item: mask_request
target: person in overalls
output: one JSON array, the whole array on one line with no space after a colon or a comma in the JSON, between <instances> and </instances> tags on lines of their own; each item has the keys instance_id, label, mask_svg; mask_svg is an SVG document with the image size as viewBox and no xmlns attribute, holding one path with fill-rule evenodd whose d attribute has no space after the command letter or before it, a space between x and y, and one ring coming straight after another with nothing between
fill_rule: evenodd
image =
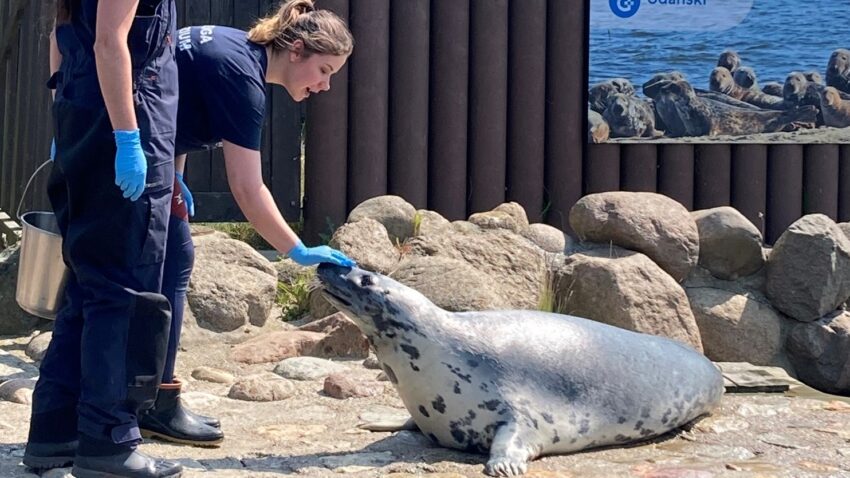
<instances>
[{"instance_id":1,"label":"person in overalls","mask_svg":"<svg viewBox=\"0 0 850 478\"><path fill-rule=\"evenodd\" d=\"M283 86L295 101L302 101L312 94L329 90L331 76L344 65L353 48L353 37L344 22L329 10L316 10L311 0L291 0L282 4L275 14L261 20L248 32L223 26L199 26L183 28L178 33L177 50L180 84L176 147L176 180L168 235L163 293L169 298L173 309L172 324L163 383L154 407L142 413L138 420L143 435L184 444L206 446L220 443L223 438L218 419L198 415L185 408L180 401L181 382L172 376L181 329L184 303L193 264L194 252L187 216L194 214L194 200L182 177L186 153L222 145L229 186L242 212L261 235L278 251L304 266L325 262L351 267L355 263L339 251L326 246L306 247L284 220L262 178L260 149L266 102L266 82Z\"/></svg>"},{"instance_id":2,"label":"person in overalls","mask_svg":"<svg viewBox=\"0 0 850 478\"><path fill-rule=\"evenodd\" d=\"M64 300L55 322L52 340L40 367L40 376L33 394L31 423L23 463L37 470L73 465L72 474L78 478L98 477L173 478L183 474L179 464L148 456L135 449L142 438L136 421L139 411L153 406L164 365L171 314L168 300L161 293L163 267L174 175L174 144L178 96L177 67L175 60L176 10L174 0L57 0L57 18L51 41L51 87L55 88L54 109L55 158L47 189L63 240L63 259L70 270Z\"/></svg>"}]
</instances>

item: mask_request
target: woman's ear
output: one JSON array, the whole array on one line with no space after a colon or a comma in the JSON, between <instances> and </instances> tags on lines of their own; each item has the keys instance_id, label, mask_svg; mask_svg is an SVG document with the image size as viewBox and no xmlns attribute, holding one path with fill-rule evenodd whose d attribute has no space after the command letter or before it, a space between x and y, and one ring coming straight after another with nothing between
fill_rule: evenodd
<instances>
[{"instance_id":1,"label":"woman's ear","mask_svg":"<svg viewBox=\"0 0 850 478\"><path fill-rule=\"evenodd\" d=\"M303 40L299 39L294 41L292 45L289 49L290 57L290 61L294 63L302 60L304 56L304 45Z\"/></svg>"}]
</instances>

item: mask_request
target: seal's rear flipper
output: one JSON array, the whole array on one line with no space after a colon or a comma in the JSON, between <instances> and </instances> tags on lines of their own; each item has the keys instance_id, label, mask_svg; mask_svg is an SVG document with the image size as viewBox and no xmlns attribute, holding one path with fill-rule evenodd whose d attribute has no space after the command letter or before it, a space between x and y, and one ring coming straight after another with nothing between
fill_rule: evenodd
<instances>
[{"instance_id":1,"label":"seal's rear flipper","mask_svg":"<svg viewBox=\"0 0 850 478\"><path fill-rule=\"evenodd\" d=\"M413 431L418 430L418 427L411 417L406 418L388 418L376 421L362 423L357 425L358 428L375 432L392 432L405 430L409 430Z\"/></svg>"},{"instance_id":2,"label":"seal's rear flipper","mask_svg":"<svg viewBox=\"0 0 850 478\"><path fill-rule=\"evenodd\" d=\"M526 435L535 435L524 429L517 423L512 421L502 425L496 431L490 450L490 457L485 467L484 473L491 476L518 476L526 473L529 460L536 458L540 450L529 450L529 444L535 443L534 437Z\"/></svg>"}]
</instances>

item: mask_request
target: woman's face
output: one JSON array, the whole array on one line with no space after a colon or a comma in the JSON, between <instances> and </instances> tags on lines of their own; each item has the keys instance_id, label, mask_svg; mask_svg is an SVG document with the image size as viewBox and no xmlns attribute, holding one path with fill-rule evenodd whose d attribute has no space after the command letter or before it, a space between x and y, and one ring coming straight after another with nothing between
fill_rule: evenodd
<instances>
[{"instance_id":1,"label":"woman's face","mask_svg":"<svg viewBox=\"0 0 850 478\"><path fill-rule=\"evenodd\" d=\"M322 54L313 54L306 56L303 49L288 51L290 62L283 85L296 102L302 101L312 94L330 90L330 77L341 69L347 60L347 56L342 56Z\"/></svg>"}]
</instances>

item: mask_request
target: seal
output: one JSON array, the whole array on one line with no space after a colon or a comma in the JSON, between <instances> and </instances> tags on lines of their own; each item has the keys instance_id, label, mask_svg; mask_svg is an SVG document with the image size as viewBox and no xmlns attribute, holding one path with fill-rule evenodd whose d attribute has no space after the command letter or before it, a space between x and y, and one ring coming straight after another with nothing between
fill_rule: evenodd
<instances>
[{"instance_id":1,"label":"seal","mask_svg":"<svg viewBox=\"0 0 850 478\"><path fill-rule=\"evenodd\" d=\"M817 126L826 125L822 107L822 94L826 86L810 80L806 74L798 72L791 72L788 76L783 86L783 95L786 108L795 106L812 105L818 108ZM837 90L836 91L842 100L846 100L850 99L850 94Z\"/></svg>"},{"instance_id":2,"label":"seal","mask_svg":"<svg viewBox=\"0 0 850 478\"><path fill-rule=\"evenodd\" d=\"M844 49L837 49L831 55L828 61L826 72L826 85L833 87L845 93L850 93L850 50Z\"/></svg>"},{"instance_id":3,"label":"seal","mask_svg":"<svg viewBox=\"0 0 850 478\"><path fill-rule=\"evenodd\" d=\"M385 276L359 269L322 263L317 272L327 298L354 321L368 339L378 359L419 429L441 446L490 455L484 471L493 476L515 476L526 472L528 462L542 455L563 454L600 446L623 445L659 436L711 412L719 403L724 390L722 375L709 360L688 346L665 338L638 333L581 318L537 311L488 311L451 313L438 307L420 293Z\"/></svg>"},{"instance_id":4,"label":"seal","mask_svg":"<svg viewBox=\"0 0 850 478\"><path fill-rule=\"evenodd\" d=\"M754 69L750 67L740 67L734 72L733 76L734 82L743 88L748 89L760 90L758 83L757 76Z\"/></svg>"},{"instance_id":5,"label":"seal","mask_svg":"<svg viewBox=\"0 0 850 478\"><path fill-rule=\"evenodd\" d=\"M603 82L599 83L591 87L588 92L588 100L591 109L601 114L608 106L614 95L619 94L623 94L629 96L634 96L635 92L635 88L629 80L624 78L614 78Z\"/></svg>"},{"instance_id":6,"label":"seal","mask_svg":"<svg viewBox=\"0 0 850 478\"><path fill-rule=\"evenodd\" d=\"M674 71L656 74L642 85L642 91L647 98L655 99L660 91L661 87L673 81L687 81L682 73ZM693 88L694 92L701 98L722 103L740 108L755 110L760 110L757 106L741 101L724 94L707 90ZM656 114L656 124L664 124L659 119Z\"/></svg>"},{"instance_id":7,"label":"seal","mask_svg":"<svg viewBox=\"0 0 850 478\"><path fill-rule=\"evenodd\" d=\"M826 87L820 92L821 106L821 110L825 125L828 126L842 128L850 126L850 100L846 100L842 99L839 91L833 87Z\"/></svg>"},{"instance_id":8,"label":"seal","mask_svg":"<svg viewBox=\"0 0 850 478\"><path fill-rule=\"evenodd\" d=\"M709 82L710 90L728 95L734 98L764 109L785 109L785 103L782 98L764 94L756 89L747 88L743 87L735 81L731 72L727 69L723 67L715 67L711 73ZM743 67L735 72L737 73L743 72Z\"/></svg>"},{"instance_id":9,"label":"seal","mask_svg":"<svg viewBox=\"0 0 850 478\"><path fill-rule=\"evenodd\" d=\"M652 107L642 99L617 93L612 97L607 108L603 112L602 116L609 126L612 137L658 137L663 134L655 129L655 113Z\"/></svg>"},{"instance_id":10,"label":"seal","mask_svg":"<svg viewBox=\"0 0 850 478\"><path fill-rule=\"evenodd\" d=\"M761 91L766 94L773 96L779 97L783 97L783 84L778 82L766 82L761 87Z\"/></svg>"},{"instance_id":11,"label":"seal","mask_svg":"<svg viewBox=\"0 0 850 478\"><path fill-rule=\"evenodd\" d=\"M748 110L709 100L698 97L689 83L679 80L664 84L655 98L656 110L666 126L665 135L673 137L691 136L740 135L784 131L791 131L804 127L812 127L816 124L818 109L811 105L795 107L784 111L766 110Z\"/></svg>"},{"instance_id":12,"label":"seal","mask_svg":"<svg viewBox=\"0 0 850 478\"><path fill-rule=\"evenodd\" d=\"M610 134L610 127L604 119L601 114L588 108L588 143L602 143L608 141Z\"/></svg>"},{"instance_id":13,"label":"seal","mask_svg":"<svg viewBox=\"0 0 850 478\"><path fill-rule=\"evenodd\" d=\"M718 59L717 65L715 66L723 67L732 72L736 71L741 65L741 60L739 55L735 52L731 50L727 50L722 52Z\"/></svg>"}]
</instances>

